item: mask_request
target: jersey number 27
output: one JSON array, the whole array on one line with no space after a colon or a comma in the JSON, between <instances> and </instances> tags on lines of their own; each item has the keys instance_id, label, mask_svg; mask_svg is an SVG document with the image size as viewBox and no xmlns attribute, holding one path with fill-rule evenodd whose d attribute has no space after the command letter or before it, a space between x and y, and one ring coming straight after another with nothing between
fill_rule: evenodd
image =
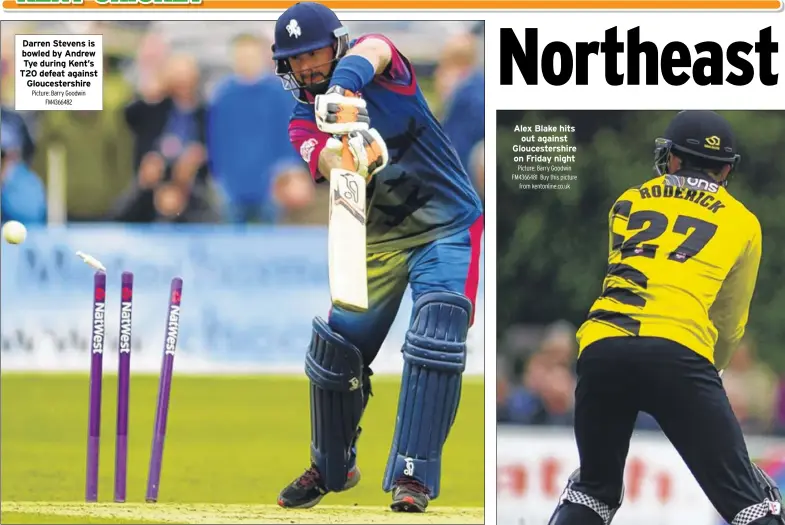
<instances>
[{"instance_id":1,"label":"jersey number 27","mask_svg":"<svg viewBox=\"0 0 785 525\"><path fill-rule=\"evenodd\" d=\"M660 237L670 229L674 233L687 236L683 242L668 255L668 259L678 262L684 262L696 256L708 243L716 233L717 225L692 216L679 215L671 226L668 217L662 213L650 210L633 212L628 218L627 231L638 231L625 241L620 235L614 234L614 249L619 249L623 259L632 256L638 256L654 258L660 246L650 242Z\"/></svg>"}]
</instances>

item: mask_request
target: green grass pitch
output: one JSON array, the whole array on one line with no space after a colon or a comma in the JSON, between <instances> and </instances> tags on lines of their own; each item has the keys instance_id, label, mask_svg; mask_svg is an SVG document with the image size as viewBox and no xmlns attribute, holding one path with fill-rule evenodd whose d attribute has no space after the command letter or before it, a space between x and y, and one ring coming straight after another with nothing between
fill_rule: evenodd
<instances>
[{"instance_id":1,"label":"green grass pitch","mask_svg":"<svg viewBox=\"0 0 785 525\"><path fill-rule=\"evenodd\" d=\"M484 389L482 379L465 378L461 406L444 451L441 495L422 516L402 516L389 510L390 495L382 492L381 483L393 432L400 378L373 376L374 393L363 420L358 463L364 478L354 490L326 496L321 505L308 511L283 510L275 505L278 492L308 466L310 431L308 384L304 376L206 376L174 375L159 504L143 504L152 436L158 375L132 375L129 432L128 504L113 504L115 426L117 386L116 376L104 376L99 492L100 504L84 505L88 396L87 375L3 373L0 382L2 407L0 480L3 523L339 523L483 523L484 490Z\"/></svg>"}]
</instances>

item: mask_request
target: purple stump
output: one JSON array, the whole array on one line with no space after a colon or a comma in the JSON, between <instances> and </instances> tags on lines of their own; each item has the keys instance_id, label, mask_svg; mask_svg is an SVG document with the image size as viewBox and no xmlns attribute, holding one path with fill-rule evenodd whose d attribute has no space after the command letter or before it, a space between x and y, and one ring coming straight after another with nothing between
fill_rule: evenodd
<instances>
[{"instance_id":1,"label":"purple stump","mask_svg":"<svg viewBox=\"0 0 785 525\"><path fill-rule=\"evenodd\" d=\"M178 339L180 320L180 307L183 282L181 278L174 278L171 283L164 344L162 365L159 385L158 398L152 447L151 457L149 466L146 501L152 503L157 501L160 485L163 450L167 423L174 357Z\"/></svg>"},{"instance_id":2,"label":"purple stump","mask_svg":"<svg viewBox=\"0 0 785 525\"><path fill-rule=\"evenodd\" d=\"M90 348L91 357L89 399L88 440L86 477L86 493L85 498L87 502L96 502L98 498L98 482L101 414L102 392L102 373L104 342L105 338L106 276L103 272L97 272L94 276L93 309Z\"/></svg>"},{"instance_id":3,"label":"purple stump","mask_svg":"<svg viewBox=\"0 0 785 525\"><path fill-rule=\"evenodd\" d=\"M121 280L120 332L118 351L119 360L118 377L118 400L116 434L115 471L115 485L114 500L119 503L125 502L126 496L127 468L128 418L130 378L130 364L132 341L132 313L133 291L133 274L129 272L123 272Z\"/></svg>"}]
</instances>

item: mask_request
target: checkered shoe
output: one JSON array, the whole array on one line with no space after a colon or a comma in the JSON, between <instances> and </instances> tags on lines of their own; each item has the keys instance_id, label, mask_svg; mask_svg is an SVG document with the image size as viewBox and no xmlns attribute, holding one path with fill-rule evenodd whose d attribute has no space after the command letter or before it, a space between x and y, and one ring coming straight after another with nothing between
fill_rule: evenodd
<instances>
[{"instance_id":1,"label":"checkered shoe","mask_svg":"<svg viewBox=\"0 0 785 525\"><path fill-rule=\"evenodd\" d=\"M613 514L613 510L606 504L593 497L577 491L567 488L562 497L562 501L566 501L571 503L585 506L591 509L601 517L605 525L610 524Z\"/></svg>"},{"instance_id":2,"label":"checkered shoe","mask_svg":"<svg viewBox=\"0 0 785 525\"><path fill-rule=\"evenodd\" d=\"M782 516L782 505L778 502L777 502L767 500L762 503L750 506L744 509L738 513L731 523L731 525L747 525L761 518L772 515L775 516Z\"/></svg>"}]
</instances>

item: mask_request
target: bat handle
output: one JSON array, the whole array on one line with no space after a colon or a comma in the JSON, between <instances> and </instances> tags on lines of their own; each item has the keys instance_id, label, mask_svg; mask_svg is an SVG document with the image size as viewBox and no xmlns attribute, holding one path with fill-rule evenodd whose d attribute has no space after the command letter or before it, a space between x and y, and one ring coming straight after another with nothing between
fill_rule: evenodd
<instances>
[{"instance_id":1,"label":"bat handle","mask_svg":"<svg viewBox=\"0 0 785 525\"><path fill-rule=\"evenodd\" d=\"M343 135L342 140L343 146L341 154L342 164L343 169L350 171L354 171L354 160L348 146L348 135Z\"/></svg>"}]
</instances>

